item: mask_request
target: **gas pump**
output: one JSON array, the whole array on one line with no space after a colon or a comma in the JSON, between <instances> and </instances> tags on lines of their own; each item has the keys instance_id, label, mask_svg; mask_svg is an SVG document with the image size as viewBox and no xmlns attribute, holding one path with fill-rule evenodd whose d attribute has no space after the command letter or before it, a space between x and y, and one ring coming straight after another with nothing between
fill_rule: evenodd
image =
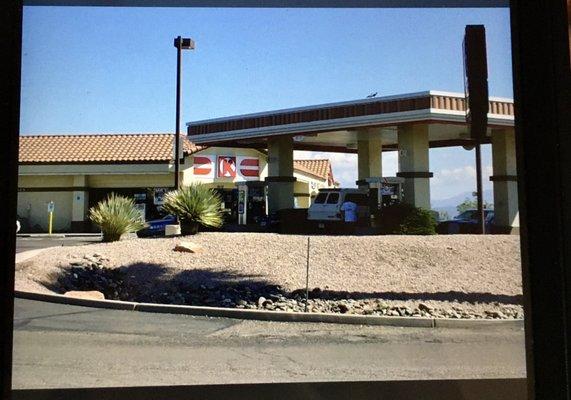
<instances>
[{"instance_id":1,"label":"gas pump","mask_svg":"<svg viewBox=\"0 0 571 400\"><path fill-rule=\"evenodd\" d=\"M267 183L262 181L246 181L236 183L238 190L238 199L237 203L238 225L259 224L261 220L267 217Z\"/></svg>"},{"instance_id":2,"label":"gas pump","mask_svg":"<svg viewBox=\"0 0 571 400\"><path fill-rule=\"evenodd\" d=\"M371 226L378 226L379 221L375 220L378 216L381 209L388 206L402 202L402 197L404 178L398 177L372 177L366 179L369 191L369 203L371 219Z\"/></svg>"},{"instance_id":3,"label":"gas pump","mask_svg":"<svg viewBox=\"0 0 571 400\"><path fill-rule=\"evenodd\" d=\"M369 188L369 197L371 200L372 211L379 210L384 207L385 207L402 202L402 187L404 183L404 178L400 177L370 177L372 178L365 178Z\"/></svg>"}]
</instances>

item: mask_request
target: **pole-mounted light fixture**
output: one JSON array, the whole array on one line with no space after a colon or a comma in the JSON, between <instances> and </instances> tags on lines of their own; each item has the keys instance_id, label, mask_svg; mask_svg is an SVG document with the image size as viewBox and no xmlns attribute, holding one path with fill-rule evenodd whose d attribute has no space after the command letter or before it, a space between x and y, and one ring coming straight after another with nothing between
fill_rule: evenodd
<instances>
[{"instance_id":1,"label":"pole-mounted light fixture","mask_svg":"<svg viewBox=\"0 0 571 400\"><path fill-rule=\"evenodd\" d=\"M175 172L174 189L178 190L180 186L179 180L180 150L180 118L181 96L181 74L182 54L182 50L192 50L195 48L195 44L193 40L189 38L183 38L180 36L174 39L174 45L177 49L177 74L176 97L176 126L175 131Z\"/></svg>"}]
</instances>

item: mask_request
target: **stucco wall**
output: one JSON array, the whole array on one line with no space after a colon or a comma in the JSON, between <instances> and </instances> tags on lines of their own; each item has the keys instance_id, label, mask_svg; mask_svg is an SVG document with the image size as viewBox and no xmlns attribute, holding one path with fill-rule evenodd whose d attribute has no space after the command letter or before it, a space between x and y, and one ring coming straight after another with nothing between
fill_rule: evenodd
<instances>
[{"instance_id":1,"label":"stucco wall","mask_svg":"<svg viewBox=\"0 0 571 400\"><path fill-rule=\"evenodd\" d=\"M141 187L168 187L174 185L174 179L172 174L156 174L142 173L140 174L113 174L91 175L87 176L87 186L91 188L118 188Z\"/></svg>"},{"instance_id":2,"label":"stucco wall","mask_svg":"<svg viewBox=\"0 0 571 400\"><path fill-rule=\"evenodd\" d=\"M47 206L50 201L54 201L55 207L53 218L53 231L69 231L71 223L72 211L72 192L61 192L22 192L18 193L17 213L19 217L28 218L31 228L36 224L40 225L46 233L48 230L48 217Z\"/></svg>"},{"instance_id":3,"label":"stucco wall","mask_svg":"<svg viewBox=\"0 0 571 400\"><path fill-rule=\"evenodd\" d=\"M166 163L158 164L129 164L114 163L110 164L69 164L35 165L19 165L19 175L54 175L58 176L75 175L119 174L165 173L167 173L172 170L172 166Z\"/></svg>"},{"instance_id":4,"label":"stucco wall","mask_svg":"<svg viewBox=\"0 0 571 400\"><path fill-rule=\"evenodd\" d=\"M53 187L61 188L65 187L69 187L73 186L74 179L73 175L64 176L44 175L32 175L28 176L20 175L18 179L18 187L22 188Z\"/></svg>"}]
</instances>

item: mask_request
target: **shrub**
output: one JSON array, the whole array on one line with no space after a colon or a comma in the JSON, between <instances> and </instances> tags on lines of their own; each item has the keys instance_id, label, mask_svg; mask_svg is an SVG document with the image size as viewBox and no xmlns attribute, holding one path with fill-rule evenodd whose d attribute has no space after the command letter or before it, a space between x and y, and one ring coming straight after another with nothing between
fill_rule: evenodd
<instances>
[{"instance_id":1,"label":"shrub","mask_svg":"<svg viewBox=\"0 0 571 400\"><path fill-rule=\"evenodd\" d=\"M111 193L106 199L100 202L89 210L89 219L101 228L104 242L111 242L119 240L123 234L127 233L136 232L144 227L144 223L139 212L136 208L133 200L122 196Z\"/></svg>"},{"instance_id":2,"label":"shrub","mask_svg":"<svg viewBox=\"0 0 571 400\"><path fill-rule=\"evenodd\" d=\"M436 222L430 210L415 207L406 203L399 203L382 209L378 219L381 233L386 234L424 235L431 235L436 234L435 228Z\"/></svg>"},{"instance_id":3,"label":"shrub","mask_svg":"<svg viewBox=\"0 0 571 400\"><path fill-rule=\"evenodd\" d=\"M163 210L168 213L175 215L181 223L181 227L183 234L196 233L199 226L212 227L216 228L222 226L223 222L223 214L221 208L222 199L215 191L202 184L192 184L181 189L169 192L165 195L164 200Z\"/></svg>"}]
</instances>

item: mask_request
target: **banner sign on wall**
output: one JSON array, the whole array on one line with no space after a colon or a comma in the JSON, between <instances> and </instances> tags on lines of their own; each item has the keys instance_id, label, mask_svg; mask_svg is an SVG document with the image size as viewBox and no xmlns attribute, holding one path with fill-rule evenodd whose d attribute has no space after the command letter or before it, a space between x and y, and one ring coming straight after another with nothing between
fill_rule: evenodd
<instances>
[{"instance_id":1,"label":"banner sign on wall","mask_svg":"<svg viewBox=\"0 0 571 400\"><path fill-rule=\"evenodd\" d=\"M218 156L218 172L217 176L220 178L236 178L236 157L232 156Z\"/></svg>"},{"instance_id":2,"label":"banner sign on wall","mask_svg":"<svg viewBox=\"0 0 571 400\"><path fill-rule=\"evenodd\" d=\"M154 189L153 198L153 204L159 206L163 205L164 203L164 195L168 192L169 188L156 188Z\"/></svg>"},{"instance_id":3,"label":"banner sign on wall","mask_svg":"<svg viewBox=\"0 0 571 400\"><path fill-rule=\"evenodd\" d=\"M200 156L194 156L193 167L193 174L200 178L214 178L214 157L216 156L210 155L202 155Z\"/></svg>"},{"instance_id":4,"label":"banner sign on wall","mask_svg":"<svg viewBox=\"0 0 571 400\"><path fill-rule=\"evenodd\" d=\"M258 180L260 175L259 159L255 157L238 156L237 160L239 175L242 179L247 180Z\"/></svg>"}]
</instances>

